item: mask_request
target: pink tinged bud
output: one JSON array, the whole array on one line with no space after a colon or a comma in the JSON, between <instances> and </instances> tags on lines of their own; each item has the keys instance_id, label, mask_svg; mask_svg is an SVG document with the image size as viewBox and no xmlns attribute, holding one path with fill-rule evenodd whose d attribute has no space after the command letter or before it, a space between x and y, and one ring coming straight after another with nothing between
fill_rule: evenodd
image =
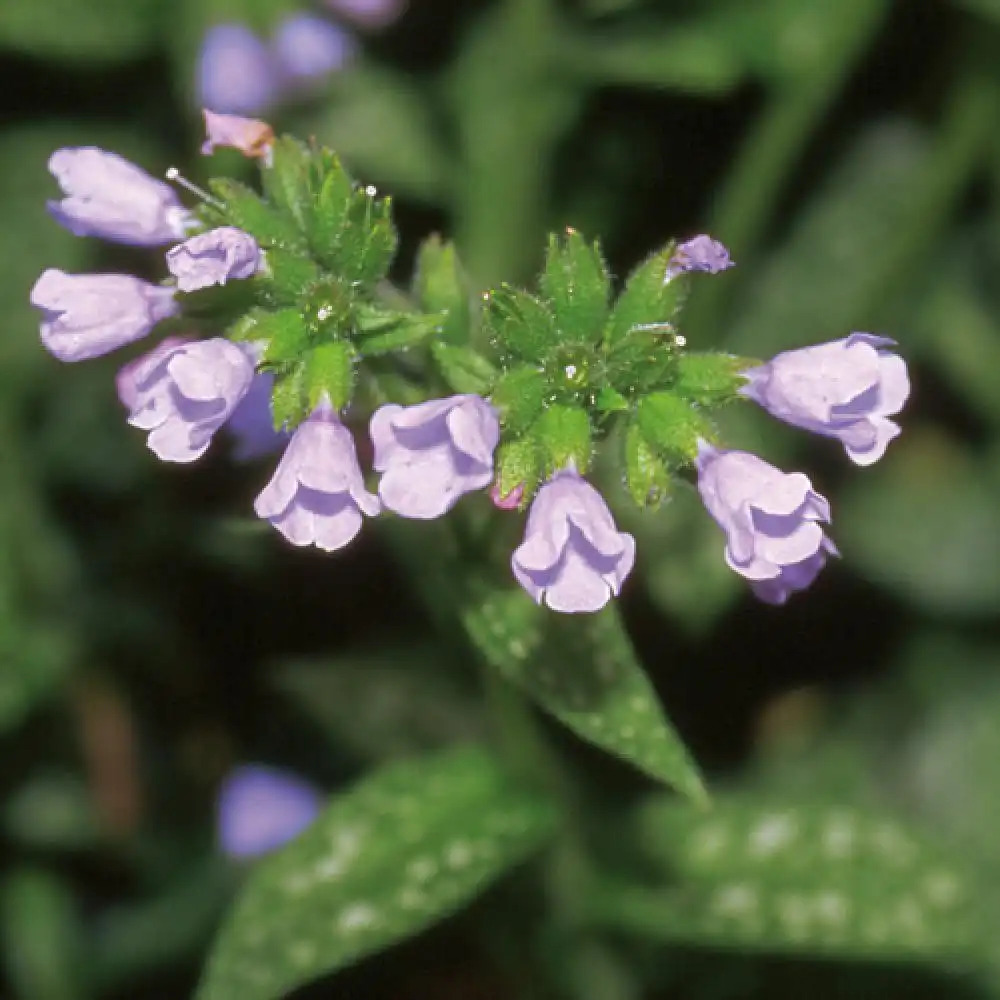
<instances>
[{"instance_id":1,"label":"pink tinged bud","mask_svg":"<svg viewBox=\"0 0 1000 1000\"><path fill-rule=\"evenodd\" d=\"M727 249L724 245L705 234L701 234L679 245L669 263L664 280L668 281L682 273L696 271L714 274L734 266Z\"/></svg>"},{"instance_id":2,"label":"pink tinged bud","mask_svg":"<svg viewBox=\"0 0 1000 1000\"><path fill-rule=\"evenodd\" d=\"M261 251L256 241L247 233L235 227L220 227L190 238L167 252L166 261L169 271L176 277L179 290L183 292L192 292L215 284L224 285L228 279L244 279L252 276L261 267Z\"/></svg>"},{"instance_id":3,"label":"pink tinged bud","mask_svg":"<svg viewBox=\"0 0 1000 1000\"><path fill-rule=\"evenodd\" d=\"M219 846L223 853L234 858L251 858L271 852L293 839L313 822L321 809L321 797L315 788L296 776L277 769L256 765L238 767L228 775L221 786L217 802L217 835Z\"/></svg>"},{"instance_id":4,"label":"pink tinged bud","mask_svg":"<svg viewBox=\"0 0 1000 1000\"><path fill-rule=\"evenodd\" d=\"M353 438L329 406L321 406L296 429L271 480L257 498L254 507L258 516L267 520L293 544L299 546L314 545L326 551L334 551L347 545L360 531L363 515L376 516L381 508L378 497L365 490Z\"/></svg>"},{"instance_id":5,"label":"pink tinged bud","mask_svg":"<svg viewBox=\"0 0 1000 1000\"><path fill-rule=\"evenodd\" d=\"M49 211L60 224L78 236L94 236L122 243L143 246L155 246L181 239L194 223L193 217L181 204L174 190L117 154L94 147L60 148L49 158L48 167L66 195L61 201L48 201Z\"/></svg>"},{"instance_id":6,"label":"pink tinged bud","mask_svg":"<svg viewBox=\"0 0 1000 1000\"><path fill-rule=\"evenodd\" d=\"M128 424L149 432L147 445L161 460L182 463L193 462L206 451L216 430L225 423L248 390L253 376L253 361L244 349L223 338L191 342L165 341L150 353L125 366L118 374L117 386L120 399L130 411Z\"/></svg>"},{"instance_id":7,"label":"pink tinged bud","mask_svg":"<svg viewBox=\"0 0 1000 1000\"><path fill-rule=\"evenodd\" d=\"M282 21L275 34L272 47L277 64L284 78L293 83L306 83L319 80L344 66L356 53L357 45L349 33L326 19L301 12Z\"/></svg>"},{"instance_id":8,"label":"pink tinged bud","mask_svg":"<svg viewBox=\"0 0 1000 1000\"><path fill-rule=\"evenodd\" d=\"M363 28L374 29L388 26L402 14L407 5L406 0L327 0L326 5L331 12Z\"/></svg>"},{"instance_id":9,"label":"pink tinged bud","mask_svg":"<svg viewBox=\"0 0 1000 1000\"><path fill-rule=\"evenodd\" d=\"M214 26L205 35L199 57L197 85L199 101L203 107L209 107L224 114L257 114L275 103L280 93L280 72L266 44L242 23L228 23Z\"/></svg>"},{"instance_id":10,"label":"pink tinged bud","mask_svg":"<svg viewBox=\"0 0 1000 1000\"><path fill-rule=\"evenodd\" d=\"M269 159L275 138L273 130L270 125L263 121L226 114L219 114L205 108L203 114L207 138L200 149L203 154L209 155L218 147L230 147L238 149L245 157Z\"/></svg>"},{"instance_id":11,"label":"pink tinged bud","mask_svg":"<svg viewBox=\"0 0 1000 1000\"><path fill-rule=\"evenodd\" d=\"M290 436L287 432L274 430L271 406L271 398L275 375L265 372L254 376L249 389L234 411L226 425L226 430L235 440L232 456L236 461L250 461L278 450L287 444Z\"/></svg>"},{"instance_id":12,"label":"pink tinged bud","mask_svg":"<svg viewBox=\"0 0 1000 1000\"><path fill-rule=\"evenodd\" d=\"M698 488L706 508L727 536L725 559L730 568L747 579L757 596L768 603L783 604L790 594L808 587L823 567L828 556L838 554L835 546L825 534L820 524L830 522L830 507L827 499L813 489L808 477L801 473L787 474L748 452L717 450L701 441L697 460Z\"/></svg>"},{"instance_id":13,"label":"pink tinged bud","mask_svg":"<svg viewBox=\"0 0 1000 1000\"><path fill-rule=\"evenodd\" d=\"M403 517L426 519L439 517L449 510L463 494L486 488L493 477L493 454L499 441L499 422L495 409L478 395L463 394L406 407L393 404L381 406L371 418L370 432L374 448L374 468L383 473L378 492L384 505Z\"/></svg>"},{"instance_id":14,"label":"pink tinged bud","mask_svg":"<svg viewBox=\"0 0 1000 1000\"><path fill-rule=\"evenodd\" d=\"M70 362L85 360L100 356L145 337L158 322L176 313L177 307L172 289L152 285L130 275L112 274L94 274L72 275L57 269L47 269L37 280L30 294L31 304L43 312L40 328L41 341L48 351L60 360Z\"/></svg>"},{"instance_id":15,"label":"pink tinged bud","mask_svg":"<svg viewBox=\"0 0 1000 1000\"><path fill-rule=\"evenodd\" d=\"M890 441L900 433L900 427L888 418L901 410L909 396L910 386L906 365L902 359L884 348L894 345L893 340L864 333L852 333L849 337L833 342L781 353L770 361L743 373L750 383L740 390L777 418L795 426L840 440L851 460L860 465L870 465L883 456Z\"/></svg>"},{"instance_id":16,"label":"pink tinged bud","mask_svg":"<svg viewBox=\"0 0 1000 1000\"><path fill-rule=\"evenodd\" d=\"M515 578L537 603L543 602L555 612L597 612L614 596L619 595L622 584L634 565L635 543L632 535L618 531L607 505L598 492L572 469L564 469L553 476L538 492L529 511L524 540L513 554L511 564Z\"/></svg>"},{"instance_id":17,"label":"pink tinged bud","mask_svg":"<svg viewBox=\"0 0 1000 1000\"><path fill-rule=\"evenodd\" d=\"M504 496L499 493L499 484L495 481L490 488L489 495L494 506L501 510L509 511L518 509L523 499L524 493L524 483L519 483Z\"/></svg>"}]
</instances>

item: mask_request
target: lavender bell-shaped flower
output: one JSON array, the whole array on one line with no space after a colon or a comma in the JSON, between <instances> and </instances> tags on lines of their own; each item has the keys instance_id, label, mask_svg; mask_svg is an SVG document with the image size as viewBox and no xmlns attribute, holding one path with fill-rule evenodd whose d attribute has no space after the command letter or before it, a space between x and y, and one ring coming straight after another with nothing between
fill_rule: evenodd
<instances>
[{"instance_id":1,"label":"lavender bell-shaped flower","mask_svg":"<svg viewBox=\"0 0 1000 1000\"><path fill-rule=\"evenodd\" d=\"M293 544L300 546L313 544L326 551L333 551L347 545L360 531L363 515L376 516L381 508L378 497L368 492L365 488L353 438L329 404L323 403L295 431L271 480L255 501L254 507L258 516L267 520Z\"/></svg>"},{"instance_id":2,"label":"lavender bell-shaped flower","mask_svg":"<svg viewBox=\"0 0 1000 1000\"><path fill-rule=\"evenodd\" d=\"M43 312L39 335L45 348L61 361L74 362L97 357L145 337L158 322L177 312L173 289L152 285L130 275L116 274L93 274L71 275L57 269L47 269L37 280L30 293L31 304Z\"/></svg>"},{"instance_id":3,"label":"lavender bell-shaped flower","mask_svg":"<svg viewBox=\"0 0 1000 1000\"><path fill-rule=\"evenodd\" d=\"M130 411L129 424L149 432L147 445L161 460L183 463L194 461L206 451L216 430L225 423L248 390L254 373L254 362L246 350L223 338L215 338L204 341L188 342L169 339L148 354L123 367L116 378L120 400Z\"/></svg>"},{"instance_id":4,"label":"lavender bell-shaped flower","mask_svg":"<svg viewBox=\"0 0 1000 1000\"><path fill-rule=\"evenodd\" d=\"M281 85L280 72L267 45L245 25L238 23L225 23L213 26L206 34L200 51L197 84L200 104L217 112L228 114L255 114L274 104L280 95Z\"/></svg>"},{"instance_id":5,"label":"lavender bell-shaped flower","mask_svg":"<svg viewBox=\"0 0 1000 1000\"><path fill-rule=\"evenodd\" d=\"M321 808L321 797L315 788L295 775L273 768L257 765L246 765L234 769L223 782L217 800L217 835L219 846L224 854L237 859L252 858L271 852L294 838L314 821Z\"/></svg>"},{"instance_id":6,"label":"lavender bell-shaped flower","mask_svg":"<svg viewBox=\"0 0 1000 1000\"><path fill-rule=\"evenodd\" d=\"M790 594L808 587L825 564L828 556L838 554L835 546L825 534L820 524L830 522L830 508L827 499L813 489L808 477L801 473L787 474L750 453L732 450L718 450L701 441L696 462L699 492L708 511L727 535L725 558L730 568L747 579L757 596L768 603L783 604Z\"/></svg>"},{"instance_id":7,"label":"lavender bell-shaped flower","mask_svg":"<svg viewBox=\"0 0 1000 1000\"><path fill-rule=\"evenodd\" d=\"M406 407L390 404L380 407L370 421L370 432L374 448L374 468L383 473L378 492L386 507L405 517L420 519L436 518L447 512L464 493L486 488L493 477L493 454L499 439L499 421L495 409L478 395L463 394Z\"/></svg>"},{"instance_id":8,"label":"lavender bell-shaped flower","mask_svg":"<svg viewBox=\"0 0 1000 1000\"><path fill-rule=\"evenodd\" d=\"M636 543L630 534L618 531L607 505L598 492L571 467L555 474L538 492L529 511L524 540L513 554L511 564L515 578L534 600L560 612L595 612L604 606L613 595L617 596L634 563Z\"/></svg>"},{"instance_id":9,"label":"lavender bell-shaped flower","mask_svg":"<svg viewBox=\"0 0 1000 1000\"><path fill-rule=\"evenodd\" d=\"M216 113L206 108L202 111L207 138L200 148L203 155L210 155L219 147L230 147L236 149L248 158L260 158L266 162L270 160L275 137L272 127L266 122L256 119L227 114Z\"/></svg>"},{"instance_id":10,"label":"lavender bell-shaped flower","mask_svg":"<svg viewBox=\"0 0 1000 1000\"><path fill-rule=\"evenodd\" d=\"M742 373L750 382L739 391L779 419L801 428L840 440L852 461L859 465L870 465L883 456L890 441L900 433L900 427L888 418L901 410L909 395L910 385L905 361L885 348L895 345L893 340L866 333L853 333L845 339L778 354L771 361Z\"/></svg>"},{"instance_id":11,"label":"lavender bell-shaped flower","mask_svg":"<svg viewBox=\"0 0 1000 1000\"><path fill-rule=\"evenodd\" d=\"M340 69L356 54L357 46L350 33L328 20L308 13L298 13L284 19L279 25L272 41L272 49L276 62L285 82L295 85L315 82Z\"/></svg>"},{"instance_id":12,"label":"lavender bell-shaped flower","mask_svg":"<svg viewBox=\"0 0 1000 1000\"><path fill-rule=\"evenodd\" d=\"M225 226L194 236L172 248L166 253L166 263L169 270L176 278L179 291L192 292L215 284L224 285L228 279L244 279L252 276L261 267L262 255L256 240L249 234L237 228Z\"/></svg>"},{"instance_id":13,"label":"lavender bell-shaped flower","mask_svg":"<svg viewBox=\"0 0 1000 1000\"><path fill-rule=\"evenodd\" d=\"M701 234L677 246L667 268L664 281L668 281L682 273L696 271L714 274L733 266L734 262L730 258L728 250L724 245L705 234Z\"/></svg>"},{"instance_id":14,"label":"lavender bell-shaped flower","mask_svg":"<svg viewBox=\"0 0 1000 1000\"><path fill-rule=\"evenodd\" d=\"M78 236L94 236L117 242L141 246L154 246L182 239L194 223L193 216L180 202L174 190L117 154L94 147L60 148L49 158L48 167L66 196L61 200L48 202L49 211L57 221Z\"/></svg>"}]
</instances>

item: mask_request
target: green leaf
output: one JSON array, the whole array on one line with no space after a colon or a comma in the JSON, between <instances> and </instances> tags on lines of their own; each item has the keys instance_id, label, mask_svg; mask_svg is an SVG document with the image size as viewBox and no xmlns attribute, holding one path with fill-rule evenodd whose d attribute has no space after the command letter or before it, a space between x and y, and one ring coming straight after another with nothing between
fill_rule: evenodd
<instances>
[{"instance_id":1,"label":"green leaf","mask_svg":"<svg viewBox=\"0 0 1000 1000\"><path fill-rule=\"evenodd\" d=\"M74 897L68 885L54 875L41 869L23 867L12 870L0 885L0 940L9 984L18 996L35 1000L86 1000L90 993L85 977L84 931Z\"/></svg>"},{"instance_id":2,"label":"green leaf","mask_svg":"<svg viewBox=\"0 0 1000 1000\"><path fill-rule=\"evenodd\" d=\"M550 235L545 266L539 282L542 294L550 303L562 340L577 343L591 343L597 341L606 321L610 291L610 279L597 243L589 245L577 231L568 228L563 239Z\"/></svg>"},{"instance_id":3,"label":"green leaf","mask_svg":"<svg viewBox=\"0 0 1000 1000\"><path fill-rule=\"evenodd\" d=\"M483 324L498 351L503 355L517 357L529 362L539 362L545 359L550 348L558 343L559 335L552 313L540 300L526 292L505 284L486 295L484 303Z\"/></svg>"},{"instance_id":4,"label":"green leaf","mask_svg":"<svg viewBox=\"0 0 1000 1000\"><path fill-rule=\"evenodd\" d=\"M615 304L606 328L604 339L605 345L612 348L628 335L634 328L652 325L672 326L678 319L688 288L687 282L679 280L664 282L666 271L675 249L675 244L671 243L648 258L632 272Z\"/></svg>"},{"instance_id":5,"label":"green leaf","mask_svg":"<svg viewBox=\"0 0 1000 1000\"><path fill-rule=\"evenodd\" d=\"M644 397L638 402L635 419L638 427L647 441L662 453L670 458L685 464L694 460L698 450L698 438L709 438L712 432L705 416L686 400L671 392L657 392Z\"/></svg>"},{"instance_id":6,"label":"green leaf","mask_svg":"<svg viewBox=\"0 0 1000 1000\"><path fill-rule=\"evenodd\" d=\"M310 218L308 228L309 244L320 260L328 266L335 266L337 245L348 216L354 189L353 181L336 156L331 156L326 163L326 172L321 182L314 212Z\"/></svg>"},{"instance_id":7,"label":"green leaf","mask_svg":"<svg viewBox=\"0 0 1000 1000\"><path fill-rule=\"evenodd\" d=\"M635 656L615 605L590 615L559 615L535 604L519 588L479 588L463 612L463 622L477 649L490 665L510 681L526 690L540 705L584 739L628 761L651 776L668 784L700 804L708 798L699 774L686 749L664 715L652 687Z\"/></svg>"},{"instance_id":8,"label":"green leaf","mask_svg":"<svg viewBox=\"0 0 1000 1000\"><path fill-rule=\"evenodd\" d=\"M629 407L628 400L619 392L610 386L605 385L601 388L597 395L595 402L596 409L603 414L626 411Z\"/></svg>"},{"instance_id":9,"label":"green leaf","mask_svg":"<svg viewBox=\"0 0 1000 1000\"><path fill-rule=\"evenodd\" d=\"M519 365L504 372L496 382L491 397L491 402L499 409L502 426L512 434L519 434L526 430L537 418L542 411L545 398L546 384L543 372L534 366L526 365Z\"/></svg>"},{"instance_id":10,"label":"green leaf","mask_svg":"<svg viewBox=\"0 0 1000 1000\"><path fill-rule=\"evenodd\" d=\"M650 506L657 506L668 496L671 486L671 478L669 472L656 451L648 442L637 424L633 422L629 425L625 440L625 470L627 487L634 502L641 507Z\"/></svg>"},{"instance_id":11,"label":"green leaf","mask_svg":"<svg viewBox=\"0 0 1000 1000\"><path fill-rule=\"evenodd\" d=\"M421 343L430 337L440 333L446 318L444 314L427 315L402 313L396 315L391 328L364 337L358 344L358 351L362 357L376 356L398 350L406 350Z\"/></svg>"},{"instance_id":12,"label":"green leaf","mask_svg":"<svg viewBox=\"0 0 1000 1000\"><path fill-rule=\"evenodd\" d=\"M889 447L888 456L862 476L854 477L846 488L838 506L837 535L850 564L867 577L920 608L937 613L957 615L993 615L1000 606L1000 519L997 515L997 494L981 461L956 440L928 431L909 431Z\"/></svg>"},{"instance_id":13,"label":"green leaf","mask_svg":"<svg viewBox=\"0 0 1000 1000\"><path fill-rule=\"evenodd\" d=\"M747 383L738 373L754 365L754 361L728 354L709 352L683 352L678 355L676 363L676 374L672 389L675 394L700 405L710 407L737 399L739 388Z\"/></svg>"},{"instance_id":14,"label":"green leaf","mask_svg":"<svg viewBox=\"0 0 1000 1000\"><path fill-rule=\"evenodd\" d=\"M469 335L470 312L469 291L452 243L443 241L435 234L424 241L419 250L414 281L414 290L420 307L428 312L445 312L446 316L442 330L442 338L449 342L459 344L467 342Z\"/></svg>"},{"instance_id":15,"label":"green leaf","mask_svg":"<svg viewBox=\"0 0 1000 1000\"><path fill-rule=\"evenodd\" d=\"M587 411L579 407L551 403L543 412L533 428L533 435L538 442L544 457L546 473L550 474L572 463L582 475L589 466L593 448L590 423Z\"/></svg>"},{"instance_id":16,"label":"green leaf","mask_svg":"<svg viewBox=\"0 0 1000 1000\"><path fill-rule=\"evenodd\" d=\"M710 815L697 815L687 808L660 798L647 807L641 820L646 849L659 860L671 882L659 888L606 886L594 902L602 923L659 940L799 953L892 959L957 957L969 953L980 936L976 886L970 881L962 859L941 849L887 814L836 802L768 799L757 794L718 798Z\"/></svg>"},{"instance_id":17,"label":"green leaf","mask_svg":"<svg viewBox=\"0 0 1000 1000\"><path fill-rule=\"evenodd\" d=\"M209 189L222 204L221 209L211 205L202 206L201 211L213 225L223 223L235 226L251 234L265 251L272 248L287 249L304 249L305 239L292 217L264 201L258 194L244 184L230 178L214 178L209 181Z\"/></svg>"},{"instance_id":18,"label":"green leaf","mask_svg":"<svg viewBox=\"0 0 1000 1000\"><path fill-rule=\"evenodd\" d=\"M540 444L533 433L529 432L521 436L503 442L498 449L496 458L497 472L497 486L500 497L505 498L519 486L523 488L523 503L527 503L534 493L542 473L542 456Z\"/></svg>"},{"instance_id":19,"label":"green leaf","mask_svg":"<svg viewBox=\"0 0 1000 1000\"><path fill-rule=\"evenodd\" d=\"M290 215L301 229L305 232L313 211L314 194L312 188L313 156L308 146L291 136L282 136L273 141L270 165L263 165L261 172L262 186L265 196L274 206Z\"/></svg>"},{"instance_id":20,"label":"green leaf","mask_svg":"<svg viewBox=\"0 0 1000 1000\"><path fill-rule=\"evenodd\" d=\"M311 411L309 395L309 381L306 361L298 361L276 374L271 403L273 422L276 430L293 429L305 419Z\"/></svg>"},{"instance_id":21,"label":"green leaf","mask_svg":"<svg viewBox=\"0 0 1000 1000\"><path fill-rule=\"evenodd\" d=\"M496 370L490 362L472 348L448 344L438 341L432 344L432 354L445 380L457 393L473 393L485 396L489 394L496 378Z\"/></svg>"},{"instance_id":22,"label":"green leaf","mask_svg":"<svg viewBox=\"0 0 1000 1000\"><path fill-rule=\"evenodd\" d=\"M319 345L309 353L306 363L306 373L307 395L309 410L313 410L327 397L337 411L347 406L350 401L354 383L354 347L346 341L336 341Z\"/></svg>"},{"instance_id":23,"label":"green leaf","mask_svg":"<svg viewBox=\"0 0 1000 1000\"><path fill-rule=\"evenodd\" d=\"M256 275L253 280L258 299L262 304L274 307L297 304L308 290L320 277L320 272L315 262L302 251L273 248L266 253L267 270Z\"/></svg>"},{"instance_id":24,"label":"green leaf","mask_svg":"<svg viewBox=\"0 0 1000 1000\"><path fill-rule=\"evenodd\" d=\"M213 948L195 1000L277 1000L299 986L412 935L464 905L492 881L541 846L553 831L555 815L546 800L512 785L491 758L482 750L467 748L386 766L331 802L323 814L303 834L252 872Z\"/></svg>"},{"instance_id":25,"label":"green leaf","mask_svg":"<svg viewBox=\"0 0 1000 1000\"><path fill-rule=\"evenodd\" d=\"M160 0L103 0L99 6L71 0L4 0L0 5L0 47L23 52L38 58L76 63L99 63L134 60L154 47L160 26Z\"/></svg>"},{"instance_id":26,"label":"green leaf","mask_svg":"<svg viewBox=\"0 0 1000 1000\"><path fill-rule=\"evenodd\" d=\"M309 334L299 309L290 308L274 312L256 311L251 319L246 317L237 329L238 339L255 340L267 340L267 345L261 361L267 364L286 363L298 360L309 347Z\"/></svg>"}]
</instances>

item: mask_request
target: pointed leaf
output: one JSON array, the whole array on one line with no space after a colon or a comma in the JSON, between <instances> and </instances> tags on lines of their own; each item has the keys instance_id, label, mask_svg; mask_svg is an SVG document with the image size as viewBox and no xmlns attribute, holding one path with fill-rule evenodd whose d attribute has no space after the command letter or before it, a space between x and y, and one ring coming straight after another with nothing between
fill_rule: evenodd
<instances>
[{"instance_id":1,"label":"pointed leaf","mask_svg":"<svg viewBox=\"0 0 1000 1000\"><path fill-rule=\"evenodd\" d=\"M315 408L327 397L336 410L340 410L347 406L350 401L354 382L354 350L351 344L345 341L335 341L320 345L311 351L307 358L306 367L307 397L310 411Z\"/></svg>"},{"instance_id":2,"label":"pointed leaf","mask_svg":"<svg viewBox=\"0 0 1000 1000\"><path fill-rule=\"evenodd\" d=\"M639 402L636 413L636 423L646 440L655 448L669 457L684 463L692 461L697 454L699 438L707 438L710 434L710 426L705 416L684 399L670 392L657 392L644 397Z\"/></svg>"},{"instance_id":3,"label":"pointed leaf","mask_svg":"<svg viewBox=\"0 0 1000 1000\"><path fill-rule=\"evenodd\" d=\"M577 231L569 229L562 241L554 235L550 236L545 267L540 280L541 292L551 306L563 341L578 343L596 342L602 333L607 316L610 282L609 275L597 244L589 245Z\"/></svg>"},{"instance_id":4,"label":"pointed leaf","mask_svg":"<svg viewBox=\"0 0 1000 1000\"><path fill-rule=\"evenodd\" d=\"M307 365L305 361L298 361L282 369L277 375L272 392L271 408L274 426L277 431L283 428L293 429L306 418L311 410L309 402Z\"/></svg>"},{"instance_id":5,"label":"pointed leaf","mask_svg":"<svg viewBox=\"0 0 1000 1000\"><path fill-rule=\"evenodd\" d=\"M589 466L593 448L590 422L587 412L580 407L552 404L546 408L533 428L533 435L538 442L544 458L546 474L551 474L572 464L582 475Z\"/></svg>"},{"instance_id":6,"label":"pointed leaf","mask_svg":"<svg viewBox=\"0 0 1000 1000\"><path fill-rule=\"evenodd\" d=\"M262 188L267 199L278 209L288 213L295 221L301 230L305 230L313 208L314 195L311 187L312 155L307 145L290 136L281 136L274 141L271 148L271 163L262 167L261 174Z\"/></svg>"},{"instance_id":7,"label":"pointed leaf","mask_svg":"<svg viewBox=\"0 0 1000 1000\"><path fill-rule=\"evenodd\" d=\"M539 362L545 359L550 349L559 342L559 334L551 311L538 298L506 284L485 296L483 322L497 350L504 356L518 358L531 362Z\"/></svg>"},{"instance_id":8,"label":"pointed leaf","mask_svg":"<svg viewBox=\"0 0 1000 1000\"><path fill-rule=\"evenodd\" d=\"M497 487L501 497L506 497L514 490L521 486L523 492L522 503L526 504L533 494L541 477L543 460L541 447L536 437L530 431L524 435L503 442L497 452Z\"/></svg>"},{"instance_id":9,"label":"pointed leaf","mask_svg":"<svg viewBox=\"0 0 1000 1000\"><path fill-rule=\"evenodd\" d=\"M493 389L490 401L498 408L503 427L514 434L519 434L528 428L541 414L545 398L546 384L543 372L536 367L528 365L519 365L505 372L499 379Z\"/></svg>"},{"instance_id":10,"label":"pointed leaf","mask_svg":"<svg viewBox=\"0 0 1000 1000\"><path fill-rule=\"evenodd\" d=\"M265 252L266 269L254 277L254 289L259 303L270 306L286 306L298 303L312 284L320 278L320 271L314 261L301 250L288 250L274 248Z\"/></svg>"},{"instance_id":11,"label":"pointed leaf","mask_svg":"<svg viewBox=\"0 0 1000 1000\"><path fill-rule=\"evenodd\" d=\"M472 348L446 344L437 340L432 347L432 354L445 380L457 393L474 393L485 396L489 393L496 378L496 370L490 362Z\"/></svg>"},{"instance_id":12,"label":"pointed leaf","mask_svg":"<svg viewBox=\"0 0 1000 1000\"><path fill-rule=\"evenodd\" d=\"M398 350L405 350L424 341L429 337L440 333L445 316L439 313L434 315L414 314L396 314L388 329L363 337L358 344L358 351L362 357L376 356Z\"/></svg>"},{"instance_id":13,"label":"pointed leaf","mask_svg":"<svg viewBox=\"0 0 1000 1000\"><path fill-rule=\"evenodd\" d=\"M469 291L452 243L443 241L435 234L423 242L418 254L414 288L420 307L428 312L445 312L446 316L442 331L442 338L448 342L460 344L468 341L470 314Z\"/></svg>"},{"instance_id":14,"label":"pointed leaf","mask_svg":"<svg viewBox=\"0 0 1000 1000\"><path fill-rule=\"evenodd\" d=\"M268 342L261 360L266 364L286 363L298 360L309 347L309 334L300 312L296 309L284 309L276 312L263 312L255 314L255 321L252 328L254 334L246 339Z\"/></svg>"},{"instance_id":15,"label":"pointed leaf","mask_svg":"<svg viewBox=\"0 0 1000 1000\"><path fill-rule=\"evenodd\" d=\"M264 201L258 194L244 184L229 178L213 178L209 183L210 191L223 203L221 209L209 204L200 210L211 220L212 225L228 224L241 229L253 236L263 249L278 248L304 248L305 240L292 217Z\"/></svg>"},{"instance_id":16,"label":"pointed leaf","mask_svg":"<svg viewBox=\"0 0 1000 1000\"><path fill-rule=\"evenodd\" d=\"M625 440L625 470L627 487L632 498L639 507L658 506L670 492L671 481L669 472L655 449L649 443L636 423L632 422L628 428Z\"/></svg>"},{"instance_id":17,"label":"pointed leaf","mask_svg":"<svg viewBox=\"0 0 1000 1000\"><path fill-rule=\"evenodd\" d=\"M747 383L738 373L754 365L753 361L727 354L712 352L682 352L677 357L675 382L671 388L675 394L703 406L715 406L738 398L738 389Z\"/></svg>"},{"instance_id":18,"label":"pointed leaf","mask_svg":"<svg viewBox=\"0 0 1000 1000\"><path fill-rule=\"evenodd\" d=\"M679 792L700 803L707 798L701 778L683 743L665 717L652 687L637 660L615 605L593 615L559 615L535 605L520 589L480 588L462 613L467 631L483 657L507 679L525 689L539 704L584 739L628 761L646 773L675 787Z\"/></svg>"},{"instance_id":19,"label":"pointed leaf","mask_svg":"<svg viewBox=\"0 0 1000 1000\"><path fill-rule=\"evenodd\" d=\"M252 872L213 948L196 1000L278 1000L299 986L416 933L474 898L485 886L543 844L553 830L554 812L543 798L513 786L490 757L480 749L466 748L384 767L335 800L303 834Z\"/></svg>"},{"instance_id":20,"label":"pointed leaf","mask_svg":"<svg viewBox=\"0 0 1000 1000\"><path fill-rule=\"evenodd\" d=\"M676 324L688 287L686 282L677 280L665 283L664 278L670 260L676 246L672 243L650 257L633 271L615 305L605 333L605 344L611 348L636 327L658 324Z\"/></svg>"}]
</instances>

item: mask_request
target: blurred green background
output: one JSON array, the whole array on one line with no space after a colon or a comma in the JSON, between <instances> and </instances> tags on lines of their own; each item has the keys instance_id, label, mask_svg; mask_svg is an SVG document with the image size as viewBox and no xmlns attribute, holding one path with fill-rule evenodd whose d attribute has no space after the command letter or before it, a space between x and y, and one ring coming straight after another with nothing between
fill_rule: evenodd
<instances>
[{"instance_id":1,"label":"blurred green background","mask_svg":"<svg viewBox=\"0 0 1000 1000\"><path fill-rule=\"evenodd\" d=\"M902 436L875 469L852 468L834 443L781 428L754 411L733 411L727 439L808 474L834 504L833 534L845 557L785 608L762 607L723 563L720 532L687 493L658 512L640 513L616 495L618 522L638 537L639 561L621 602L630 632L668 713L706 771L723 833L779 803L808 826L836 806L854 820L945 852L971 894L962 921L920 915L901 959L891 929L906 928L916 877L892 872L903 847L835 877L857 917L840 938L788 916L799 887L820 875L821 859L754 875L753 891L774 892L775 920L752 927L713 921L706 892L750 884L740 866L707 868L683 850L712 835L634 772L553 728L552 738L577 770L609 870L659 865L678 876L685 893L679 912L611 883L588 903L584 926L551 930L559 893L535 895L532 871L517 873L441 926L301 993L310 997L544 998L929 997L1000 995L993 917L1000 914L1000 289L1000 7L996 0L415 0L393 27L362 39L363 55L312 95L268 113L275 126L331 144L359 178L393 194L403 241L396 274L407 281L418 242L435 229L455 237L476 285L531 278L549 230L571 225L602 241L617 277L669 238L707 231L730 246L737 268L698 285L686 314L688 343L758 357L866 329L895 337L914 378ZM231 462L223 440L195 467L161 467L125 423L114 389L115 358L64 367L41 350L27 292L42 269L159 271L158 255L71 237L46 216L45 201L58 193L44 165L55 147L90 143L121 152L158 175L172 163L196 181L206 175L193 82L200 38L212 20L269 21L290 8L279 0L0 0L0 297L5 309L0 351L0 995L25 1000L188 997L237 876L213 849L213 799L219 779L238 761L261 760L294 769L334 791L371 763L482 732L477 682L459 638L436 633L419 592L377 527L336 557L290 549L246 517L269 467Z\"/></svg>"}]
</instances>

